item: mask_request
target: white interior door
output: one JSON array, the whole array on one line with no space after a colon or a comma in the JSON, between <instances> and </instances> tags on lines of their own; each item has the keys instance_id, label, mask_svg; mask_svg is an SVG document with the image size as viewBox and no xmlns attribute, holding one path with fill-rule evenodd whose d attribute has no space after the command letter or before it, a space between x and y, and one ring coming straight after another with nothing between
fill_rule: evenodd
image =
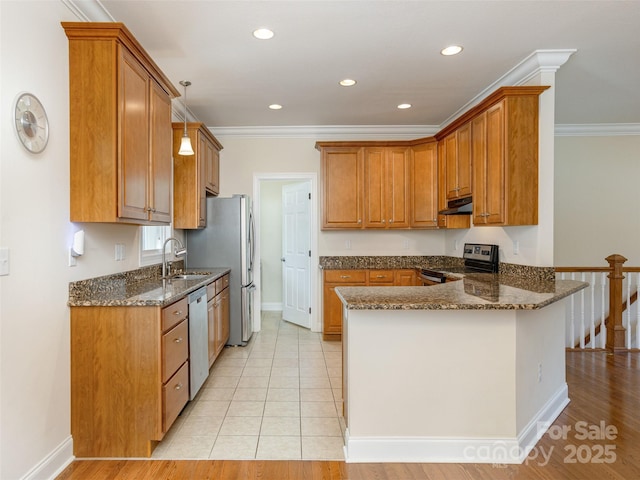
<instances>
[{"instance_id":1,"label":"white interior door","mask_svg":"<svg viewBox=\"0 0 640 480\"><path fill-rule=\"evenodd\" d=\"M283 319L307 328L310 328L310 240L310 181L282 186L282 222L283 228L282 237L283 295Z\"/></svg>"}]
</instances>

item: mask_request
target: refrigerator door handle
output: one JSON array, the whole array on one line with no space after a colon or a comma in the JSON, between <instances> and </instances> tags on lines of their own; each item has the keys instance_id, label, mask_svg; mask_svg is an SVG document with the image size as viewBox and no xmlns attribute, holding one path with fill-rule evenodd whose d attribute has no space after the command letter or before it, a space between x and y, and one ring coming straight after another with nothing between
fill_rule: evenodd
<instances>
[{"instance_id":1,"label":"refrigerator door handle","mask_svg":"<svg viewBox=\"0 0 640 480\"><path fill-rule=\"evenodd\" d=\"M249 229L248 240L250 253L248 270L251 271L253 270L253 266L255 253L255 244L254 240L255 236L255 230L253 213L251 209L249 216Z\"/></svg>"}]
</instances>

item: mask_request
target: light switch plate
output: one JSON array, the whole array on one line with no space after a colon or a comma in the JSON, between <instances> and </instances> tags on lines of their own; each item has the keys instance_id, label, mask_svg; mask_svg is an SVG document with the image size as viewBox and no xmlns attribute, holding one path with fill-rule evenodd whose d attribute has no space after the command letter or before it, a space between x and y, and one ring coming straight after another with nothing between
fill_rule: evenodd
<instances>
[{"instance_id":1,"label":"light switch plate","mask_svg":"<svg viewBox=\"0 0 640 480\"><path fill-rule=\"evenodd\" d=\"M1 247L0 250L0 276L4 276L9 275L9 249L6 247Z\"/></svg>"}]
</instances>

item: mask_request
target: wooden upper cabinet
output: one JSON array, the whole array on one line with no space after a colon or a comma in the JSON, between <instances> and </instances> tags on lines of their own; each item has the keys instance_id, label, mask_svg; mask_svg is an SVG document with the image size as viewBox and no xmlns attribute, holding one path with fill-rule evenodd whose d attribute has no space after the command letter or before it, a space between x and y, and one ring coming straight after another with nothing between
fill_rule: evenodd
<instances>
[{"instance_id":1,"label":"wooden upper cabinet","mask_svg":"<svg viewBox=\"0 0 640 480\"><path fill-rule=\"evenodd\" d=\"M187 122L187 134L190 138L195 155L189 156L183 156L178 154L182 138L184 134L184 122L172 123L173 131L174 183L173 187L174 195L174 227L182 229L194 229L206 227L206 194L218 195L219 191L219 152L223 147L204 124L199 122Z\"/></svg>"},{"instance_id":2,"label":"wooden upper cabinet","mask_svg":"<svg viewBox=\"0 0 640 480\"><path fill-rule=\"evenodd\" d=\"M410 176L410 207L411 217L410 224L412 228L437 228L438 197L437 193L438 185L438 174L437 143L433 140L432 142L412 147L411 151Z\"/></svg>"},{"instance_id":3,"label":"wooden upper cabinet","mask_svg":"<svg viewBox=\"0 0 640 480\"><path fill-rule=\"evenodd\" d=\"M166 223L171 223L172 162L171 157L171 138L167 129L167 120L171 120L171 103L170 99L156 82L152 82L150 102L151 108L150 114L151 124L151 140L150 144L151 154L150 194L152 202L151 220Z\"/></svg>"},{"instance_id":4,"label":"wooden upper cabinet","mask_svg":"<svg viewBox=\"0 0 640 480\"><path fill-rule=\"evenodd\" d=\"M171 187L171 149L170 145L171 123L171 98L179 96L178 92L122 23L62 22L69 41L70 136L70 220L76 222L130 223L144 225L170 223Z\"/></svg>"},{"instance_id":5,"label":"wooden upper cabinet","mask_svg":"<svg viewBox=\"0 0 640 480\"><path fill-rule=\"evenodd\" d=\"M364 163L363 158L363 149L359 147L327 147L321 149L322 207L322 229L336 229L355 228L360 229L363 225L362 216Z\"/></svg>"},{"instance_id":6,"label":"wooden upper cabinet","mask_svg":"<svg viewBox=\"0 0 640 480\"><path fill-rule=\"evenodd\" d=\"M447 154L448 148L452 148L457 151L456 141L447 144L444 140L438 143L437 152L438 150L438 183L437 194L438 198L437 205L437 211L447 208L447 190L446 186L447 176ZM445 229L451 229L470 228L471 224L470 215L447 215L437 214L437 220L438 228Z\"/></svg>"},{"instance_id":7,"label":"wooden upper cabinet","mask_svg":"<svg viewBox=\"0 0 640 480\"><path fill-rule=\"evenodd\" d=\"M364 228L409 228L409 172L410 150L406 147L369 147L364 149Z\"/></svg>"},{"instance_id":8,"label":"wooden upper cabinet","mask_svg":"<svg viewBox=\"0 0 640 480\"><path fill-rule=\"evenodd\" d=\"M506 226L523 225L534 225L538 223L538 99L540 91L534 92L527 95L507 96L487 109L483 114L474 119L474 146L473 151L474 173L474 224Z\"/></svg>"},{"instance_id":9,"label":"wooden upper cabinet","mask_svg":"<svg viewBox=\"0 0 640 480\"><path fill-rule=\"evenodd\" d=\"M207 142L206 149L206 158L205 163L206 177L206 191L212 195L217 196L219 193L219 151L211 142Z\"/></svg>"},{"instance_id":10,"label":"wooden upper cabinet","mask_svg":"<svg viewBox=\"0 0 640 480\"><path fill-rule=\"evenodd\" d=\"M446 151L445 157L446 167L446 185L447 193L446 198L451 199L467 197L472 194L471 179L472 175L471 154L471 124L467 123L446 137L444 140Z\"/></svg>"}]
</instances>

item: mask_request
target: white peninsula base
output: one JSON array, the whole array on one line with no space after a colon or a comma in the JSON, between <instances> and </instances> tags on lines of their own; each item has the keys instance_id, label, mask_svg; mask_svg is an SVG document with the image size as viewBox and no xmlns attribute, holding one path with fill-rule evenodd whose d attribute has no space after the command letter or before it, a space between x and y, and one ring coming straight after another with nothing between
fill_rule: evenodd
<instances>
[{"instance_id":1,"label":"white peninsula base","mask_svg":"<svg viewBox=\"0 0 640 480\"><path fill-rule=\"evenodd\" d=\"M345 309L343 327L343 392L347 430L345 441L346 462L431 462L522 463L541 436L569 402L565 373L564 319L565 299L542 308L531 310L370 310Z\"/></svg>"}]
</instances>

